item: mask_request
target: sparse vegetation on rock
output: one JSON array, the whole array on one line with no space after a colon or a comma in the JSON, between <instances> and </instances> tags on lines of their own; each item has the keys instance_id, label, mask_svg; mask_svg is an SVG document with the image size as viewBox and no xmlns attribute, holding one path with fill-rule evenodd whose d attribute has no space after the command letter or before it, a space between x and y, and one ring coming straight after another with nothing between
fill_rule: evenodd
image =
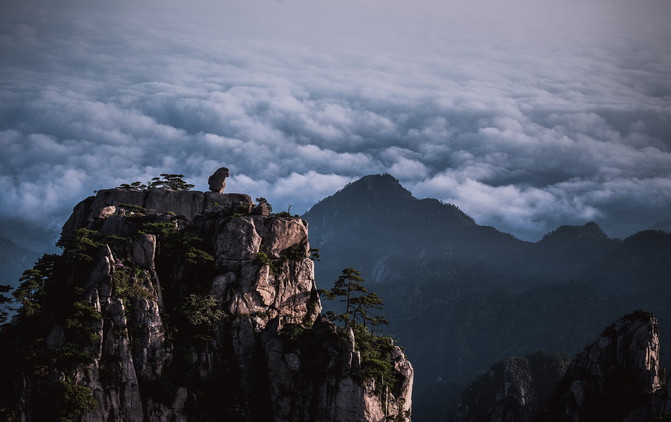
<instances>
[{"instance_id":1,"label":"sparse vegetation on rock","mask_svg":"<svg viewBox=\"0 0 671 422\"><path fill-rule=\"evenodd\" d=\"M380 313L383 308L383 302L376 293L368 291L363 285L364 281L359 272L352 268L345 268L331 290L320 289L320 294L330 300L337 300L344 305L344 309L342 313L330 312L330 318L341 323L341 331L352 330L355 340L355 347L360 352L362 373L363 378L373 380L375 384L375 393L382 394L389 389L394 390L396 379L393 356L397 348L390 337L377 335L373 329L377 325L389 323Z\"/></svg>"},{"instance_id":2,"label":"sparse vegetation on rock","mask_svg":"<svg viewBox=\"0 0 671 422\"><path fill-rule=\"evenodd\" d=\"M123 189L145 191L163 188L178 191L191 190L196 185L189 184L184 181L184 174L171 174L165 173L157 177L152 178L152 180L146 183L136 181L129 184L121 184L119 187Z\"/></svg>"}]
</instances>

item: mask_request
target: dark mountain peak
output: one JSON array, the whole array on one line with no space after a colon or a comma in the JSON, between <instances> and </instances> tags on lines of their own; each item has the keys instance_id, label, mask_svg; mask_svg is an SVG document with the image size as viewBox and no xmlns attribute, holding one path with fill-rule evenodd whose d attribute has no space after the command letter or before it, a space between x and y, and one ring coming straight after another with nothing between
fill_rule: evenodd
<instances>
[{"instance_id":1,"label":"dark mountain peak","mask_svg":"<svg viewBox=\"0 0 671 422\"><path fill-rule=\"evenodd\" d=\"M409 194L409 192L402 187L398 179L387 173L381 174L367 175L352 183L350 185L354 186L360 184L365 184L369 190L376 189L401 189Z\"/></svg>"},{"instance_id":2,"label":"dark mountain peak","mask_svg":"<svg viewBox=\"0 0 671 422\"><path fill-rule=\"evenodd\" d=\"M348 208L355 204L360 205L374 203L379 204L390 205L395 202L402 202L415 199L411 193L401 185L397 179L388 174L378 174L374 175L368 175L348 184L334 194L322 200L313 206L306 214L309 214L321 208L326 207L331 209L339 204L344 204Z\"/></svg>"},{"instance_id":3,"label":"dark mountain peak","mask_svg":"<svg viewBox=\"0 0 671 422\"><path fill-rule=\"evenodd\" d=\"M345 186L341 191L337 192L334 196L346 194L351 195L362 196L362 199L373 199L378 200L382 198L400 201L413 198L411 192L404 188L397 179L389 174L377 174L365 176L360 179Z\"/></svg>"},{"instance_id":4,"label":"dark mountain peak","mask_svg":"<svg viewBox=\"0 0 671 422\"><path fill-rule=\"evenodd\" d=\"M654 248L659 248L663 247L668 249L671 244L671 233L660 230L644 230L627 237L623 242L623 246L627 247L632 244L636 244L641 243L650 245Z\"/></svg>"},{"instance_id":5,"label":"dark mountain peak","mask_svg":"<svg viewBox=\"0 0 671 422\"><path fill-rule=\"evenodd\" d=\"M607 237L607 236L598 225L595 221L591 221L582 226L582 229L589 231L595 234L597 234L601 237Z\"/></svg>"},{"instance_id":6,"label":"dark mountain peak","mask_svg":"<svg viewBox=\"0 0 671 422\"><path fill-rule=\"evenodd\" d=\"M629 262L636 262L637 265L643 265L644 261L649 265L653 262L667 262L671 256L671 233L655 230L644 230L628 237L622 241L619 247L614 252L614 261L618 261L623 260Z\"/></svg>"},{"instance_id":7,"label":"dark mountain peak","mask_svg":"<svg viewBox=\"0 0 671 422\"><path fill-rule=\"evenodd\" d=\"M541 243L555 243L578 240L597 239L609 239L609 238L598 225L596 222L592 221L581 226L579 225L564 225L545 235L541 241Z\"/></svg>"},{"instance_id":8,"label":"dark mountain peak","mask_svg":"<svg viewBox=\"0 0 671 422\"><path fill-rule=\"evenodd\" d=\"M335 237L360 238L362 234L361 230L366 230L372 236L371 240L378 248L380 242L388 242L391 235L407 240L412 237L425 247L439 236L445 238L449 232L478 226L473 219L464 213L456 206L444 203L436 199L417 199L392 176L388 174L367 175L349 184L331 196L324 199L310 209L303 217L310 222L313 232L330 231L338 231L339 235ZM325 226L327 219L329 223Z\"/></svg>"}]
</instances>

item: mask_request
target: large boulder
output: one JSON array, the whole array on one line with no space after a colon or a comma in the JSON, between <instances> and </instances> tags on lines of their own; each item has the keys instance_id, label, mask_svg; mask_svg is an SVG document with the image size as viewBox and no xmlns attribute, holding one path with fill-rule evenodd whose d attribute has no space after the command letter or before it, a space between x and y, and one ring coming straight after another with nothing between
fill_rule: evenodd
<instances>
[{"instance_id":1,"label":"large boulder","mask_svg":"<svg viewBox=\"0 0 671 422\"><path fill-rule=\"evenodd\" d=\"M215 173L210 176L208 180L209 188L212 192L223 193L226 185L225 182L226 178L230 176L229 168L223 167L218 169Z\"/></svg>"}]
</instances>

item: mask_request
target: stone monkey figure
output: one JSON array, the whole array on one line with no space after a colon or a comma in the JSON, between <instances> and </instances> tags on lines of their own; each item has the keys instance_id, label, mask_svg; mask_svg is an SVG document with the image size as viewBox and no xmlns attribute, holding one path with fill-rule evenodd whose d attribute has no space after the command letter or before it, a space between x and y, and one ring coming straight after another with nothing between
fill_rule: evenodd
<instances>
[{"instance_id":1,"label":"stone monkey figure","mask_svg":"<svg viewBox=\"0 0 671 422\"><path fill-rule=\"evenodd\" d=\"M223 167L218 169L215 173L210 176L208 180L209 188L212 192L223 193L226 185L225 181L230 175L229 168Z\"/></svg>"}]
</instances>

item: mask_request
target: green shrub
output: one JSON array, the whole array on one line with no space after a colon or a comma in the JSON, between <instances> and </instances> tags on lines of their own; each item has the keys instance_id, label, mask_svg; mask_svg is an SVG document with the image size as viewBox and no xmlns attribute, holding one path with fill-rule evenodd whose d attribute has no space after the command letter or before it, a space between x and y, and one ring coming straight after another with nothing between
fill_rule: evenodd
<instances>
[{"instance_id":1,"label":"green shrub","mask_svg":"<svg viewBox=\"0 0 671 422\"><path fill-rule=\"evenodd\" d=\"M59 257L55 255L44 254L36 263L33 268L25 271L19 280L20 284L12 294L16 303L20 305L18 313L22 318L27 319L33 318L39 316L42 310L42 302L45 296L45 287L54 276L55 267Z\"/></svg>"},{"instance_id":2,"label":"green shrub","mask_svg":"<svg viewBox=\"0 0 671 422\"><path fill-rule=\"evenodd\" d=\"M358 323L354 329L356 347L359 351L361 356L361 366L364 372L364 379L373 379L376 383L376 393L381 394L386 386L393 390L396 384L396 375L392 358L395 347L390 337L376 335Z\"/></svg>"},{"instance_id":3,"label":"green shrub","mask_svg":"<svg viewBox=\"0 0 671 422\"><path fill-rule=\"evenodd\" d=\"M160 239L161 253L177 260L182 258L186 264L196 265L209 264L213 262L214 258L210 253L205 250L206 246L204 241L198 236L186 229L178 231L173 231L164 236Z\"/></svg>"},{"instance_id":4,"label":"green shrub","mask_svg":"<svg viewBox=\"0 0 671 422\"><path fill-rule=\"evenodd\" d=\"M87 331L92 321L102 318L101 312L97 311L92 303L85 301L77 301L72 304L72 312L69 317L65 319L65 325L67 329L78 331Z\"/></svg>"},{"instance_id":5,"label":"green shrub","mask_svg":"<svg viewBox=\"0 0 671 422\"><path fill-rule=\"evenodd\" d=\"M301 218L297 215L293 215L290 213L286 211L283 211L278 213L272 214L273 216L281 218Z\"/></svg>"},{"instance_id":6,"label":"green shrub","mask_svg":"<svg viewBox=\"0 0 671 422\"><path fill-rule=\"evenodd\" d=\"M309 329L302 324L298 323L287 323L289 324L284 324L279 334L286 339L292 342L299 340Z\"/></svg>"},{"instance_id":7,"label":"green shrub","mask_svg":"<svg viewBox=\"0 0 671 422\"><path fill-rule=\"evenodd\" d=\"M72 239L68 242L64 252L67 261L71 263L88 263L92 262L95 255L100 247L103 245L100 241L100 237L97 231L82 227L76 230L75 234Z\"/></svg>"},{"instance_id":8,"label":"green shrub","mask_svg":"<svg viewBox=\"0 0 671 422\"><path fill-rule=\"evenodd\" d=\"M57 351L56 355L58 363L63 366L77 365L83 363L93 363L94 357L90 350L85 350L80 344L70 341L63 344Z\"/></svg>"},{"instance_id":9,"label":"green shrub","mask_svg":"<svg viewBox=\"0 0 671 422\"><path fill-rule=\"evenodd\" d=\"M218 302L212 295L204 295L190 294L185 298L177 309L177 319L178 331L180 334L189 338L201 341L209 341L213 339L212 334L221 320L225 317L225 313L218 309Z\"/></svg>"},{"instance_id":10,"label":"green shrub","mask_svg":"<svg viewBox=\"0 0 671 422\"><path fill-rule=\"evenodd\" d=\"M138 233L143 234L150 234L154 235L167 237L176 234L177 230L174 223L170 222L142 222L139 228Z\"/></svg>"},{"instance_id":11,"label":"green shrub","mask_svg":"<svg viewBox=\"0 0 671 422\"><path fill-rule=\"evenodd\" d=\"M262 248L256 255L254 262L261 266L268 266L271 274L275 277L281 273L281 269L278 265L278 263L274 262L270 256L267 248Z\"/></svg>"},{"instance_id":12,"label":"green shrub","mask_svg":"<svg viewBox=\"0 0 671 422\"><path fill-rule=\"evenodd\" d=\"M256 254L255 261L256 263L263 266L270 266L272 265L272 261L268 254L267 250L261 250Z\"/></svg>"},{"instance_id":13,"label":"green shrub","mask_svg":"<svg viewBox=\"0 0 671 422\"><path fill-rule=\"evenodd\" d=\"M259 197L255 199L258 204L265 204L269 212L272 213L272 205L268 202L266 198L263 197Z\"/></svg>"},{"instance_id":14,"label":"green shrub","mask_svg":"<svg viewBox=\"0 0 671 422\"><path fill-rule=\"evenodd\" d=\"M286 262L287 261L299 262L303 260L307 257L305 249L302 245L294 245L287 249L287 250L283 256Z\"/></svg>"},{"instance_id":15,"label":"green shrub","mask_svg":"<svg viewBox=\"0 0 671 422\"><path fill-rule=\"evenodd\" d=\"M97 407L98 403L93 396L91 389L85 386L81 386L70 382L69 380L59 382L57 389L57 408L52 410L58 412L58 421L62 422L78 420L84 413Z\"/></svg>"},{"instance_id":16,"label":"green shrub","mask_svg":"<svg viewBox=\"0 0 671 422\"><path fill-rule=\"evenodd\" d=\"M112 280L113 294L117 297L123 300L127 313L130 309L131 301L134 297L139 297L145 299L152 299L154 298L152 293L147 286L143 285L139 282L143 271L139 268L126 268L124 269L116 269L112 275Z\"/></svg>"},{"instance_id":17,"label":"green shrub","mask_svg":"<svg viewBox=\"0 0 671 422\"><path fill-rule=\"evenodd\" d=\"M126 242L125 238L114 234L104 235L99 234L96 230L91 230L83 227L76 230L75 234L66 245L63 255L66 261L72 264L91 263L102 246L107 245L114 250L119 250Z\"/></svg>"}]
</instances>

